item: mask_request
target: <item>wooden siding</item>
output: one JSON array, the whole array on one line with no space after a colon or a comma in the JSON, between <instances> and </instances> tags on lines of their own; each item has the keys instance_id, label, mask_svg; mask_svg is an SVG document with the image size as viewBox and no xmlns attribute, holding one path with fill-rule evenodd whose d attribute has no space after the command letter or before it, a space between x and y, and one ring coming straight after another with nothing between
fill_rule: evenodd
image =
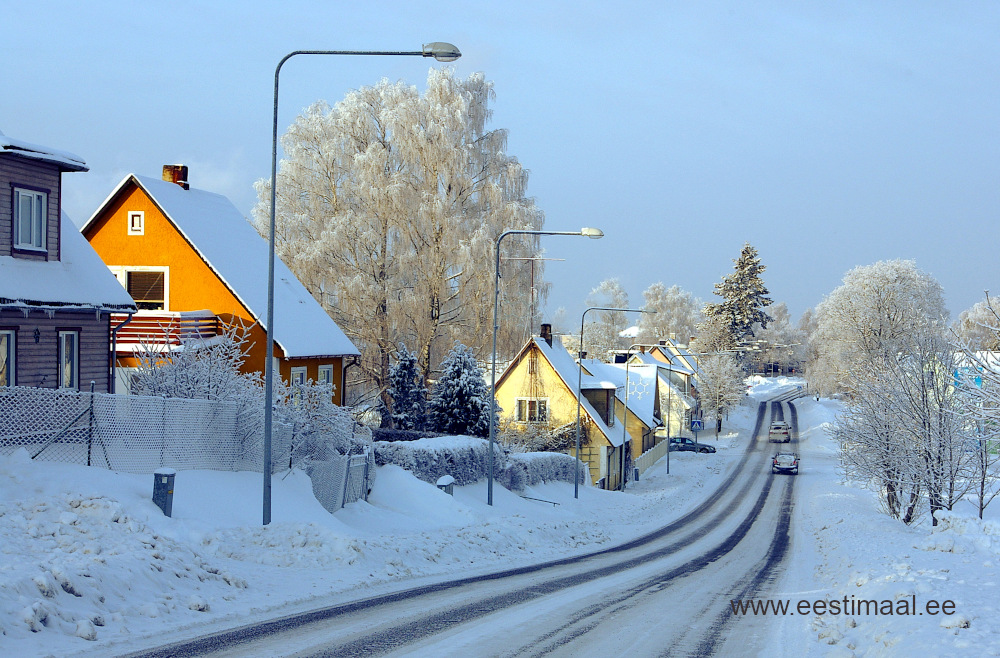
<instances>
[{"instance_id":1,"label":"wooden siding","mask_svg":"<svg viewBox=\"0 0 1000 658\"><path fill-rule=\"evenodd\" d=\"M80 390L89 391L91 381L95 381L95 391L109 392L110 342L110 313L101 313L99 318L94 311L55 311L52 317L45 311L31 310L26 318L19 310L0 310L0 328L16 330L15 385L54 388L58 387L58 331L63 330L79 330ZM39 342L34 341L34 330L39 330Z\"/></svg>"},{"instance_id":2,"label":"wooden siding","mask_svg":"<svg viewBox=\"0 0 1000 658\"><path fill-rule=\"evenodd\" d=\"M266 332L256 323L251 312L232 292L141 188L131 182L124 186L119 194L105 205L84 235L101 258L108 266L139 267L169 267L167 310L174 312L209 309L225 324L240 323L251 327L249 338L250 345L243 372L264 372L266 357ZM318 365L332 364L334 368L335 403L343 405L343 357L286 357L277 343L274 350L280 374L285 380L289 380L292 366L307 366L307 378L318 379ZM132 211L142 211L144 215L144 235L128 235L128 214ZM118 363L123 367L134 367L135 359L121 358Z\"/></svg>"},{"instance_id":3,"label":"wooden siding","mask_svg":"<svg viewBox=\"0 0 1000 658\"><path fill-rule=\"evenodd\" d=\"M19 157L8 153L0 154L0 256L12 256L33 260L60 260L60 207L61 173L58 165L28 158ZM47 254L23 251L13 252L13 202L12 193L15 186L48 191L47 208Z\"/></svg>"}]
</instances>

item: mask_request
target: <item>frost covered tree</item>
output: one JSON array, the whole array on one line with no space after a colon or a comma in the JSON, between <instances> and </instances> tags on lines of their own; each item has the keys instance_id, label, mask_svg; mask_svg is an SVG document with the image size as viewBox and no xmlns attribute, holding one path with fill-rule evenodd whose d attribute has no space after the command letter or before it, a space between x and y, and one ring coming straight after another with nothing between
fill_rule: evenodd
<instances>
[{"instance_id":1,"label":"frost covered tree","mask_svg":"<svg viewBox=\"0 0 1000 658\"><path fill-rule=\"evenodd\" d=\"M386 81L353 91L332 108L321 101L306 109L282 137L283 159L278 173L276 243L279 255L363 352L359 370L368 390L388 406L390 357L401 341L413 345L425 382L438 366L446 346L457 340L484 354L491 334L494 244L504 229L542 229L543 215L525 194L528 174L515 157L506 154L506 130L488 129L494 85L478 73L459 80L449 68L429 72L426 91L421 95L414 86ZM506 316L527 318L531 301L520 292L529 287L529 261L510 259L504 262L501 296ZM262 179L256 185L259 201L253 212L258 230L266 236L269 219L270 183ZM524 323L504 323L499 338L501 352L516 350L523 340ZM522 239L505 243L505 256L537 256L538 240Z\"/></svg>"},{"instance_id":2,"label":"frost covered tree","mask_svg":"<svg viewBox=\"0 0 1000 658\"><path fill-rule=\"evenodd\" d=\"M917 268L912 260L891 260L854 268L844 276L843 284L827 296L816 308L816 329L810 339L811 346L816 352L816 358L809 370L809 383L820 391L829 393L848 388L850 373L863 363L900 353L900 341L922 334L939 335L947 317L942 288L934 278Z\"/></svg>"},{"instance_id":3,"label":"frost covered tree","mask_svg":"<svg viewBox=\"0 0 1000 658\"><path fill-rule=\"evenodd\" d=\"M705 317L721 319L728 328L733 343L738 343L748 337L754 337L755 324L765 329L772 318L763 310L772 303L761 276L766 268L760 261L757 250L746 242L739 258L734 260L734 272L724 277L722 281L715 285L715 294L723 299L722 303L715 304L711 303L704 306Z\"/></svg>"},{"instance_id":4,"label":"frost covered tree","mask_svg":"<svg viewBox=\"0 0 1000 658\"><path fill-rule=\"evenodd\" d=\"M418 430L424 429L426 418L427 394L423 379L418 370L416 357L408 351L405 345L400 344L396 362L391 368L389 378L389 393L392 399L392 419L395 429Z\"/></svg>"},{"instance_id":5,"label":"frost covered tree","mask_svg":"<svg viewBox=\"0 0 1000 658\"><path fill-rule=\"evenodd\" d=\"M1000 319L988 294L986 298L960 313L952 329L961 343L972 350L979 350L996 351L1000 350Z\"/></svg>"},{"instance_id":6,"label":"frost covered tree","mask_svg":"<svg viewBox=\"0 0 1000 658\"><path fill-rule=\"evenodd\" d=\"M593 357L607 359L612 351L627 347L627 340L621 337L621 333L628 328L628 318L626 313L619 311L601 311L595 310L587 313L587 320L584 326L584 349ZM603 280L596 288L592 289L586 300L587 307L622 308L629 308L629 296L617 278Z\"/></svg>"},{"instance_id":7,"label":"frost covered tree","mask_svg":"<svg viewBox=\"0 0 1000 658\"><path fill-rule=\"evenodd\" d=\"M652 343L658 340L673 337L685 344L696 334L697 327L703 320L701 309L704 304L689 292L676 285L667 288L661 281L651 285L643 292L645 309L656 310L656 314L641 314L638 320L639 342Z\"/></svg>"},{"instance_id":8,"label":"frost covered tree","mask_svg":"<svg viewBox=\"0 0 1000 658\"><path fill-rule=\"evenodd\" d=\"M706 420L715 424L715 437L718 438L724 418L731 409L740 404L745 394L744 371L733 354L719 353L721 354L710 354L701 359L699 363L701 374L699 381L700 399Z\"/></svg>"},{"instance_id":9,"label":"frost covered tree","mask_svg":"<svg viewBox=\"0 0 1000 658\"><path fill-rule=\"evenodd\" d=\"M940 510L950 510L965 494L969 484L968 471L969 454L966 450L970 426L963 412L955 375L957 368L954 349L945 339L943 333L923 332L898 340L896 352L885 352L862 364L852 383L853 396L847 403L849 413L837 421L836 433L841 439L843 462L848 473L878 489L889 514L909 524L918 517L916 504L925 499L934 526L937 522L934 513Z\"/></svg>"},{"instance_id":10,"label":"frost covered tree","mask_svg":"<svg viewBox=\"0 0 1000 658\"><path fill-rule=\"evenodd\" d=\"M457 343L442 363L441 374L434 386L428 405L428 419L432 430L448 434L478 436L485 436L489 433L490 387L474 355L466 346Z\"/></svg>"},{"instance_id":11,"label":"frost covered tree","mask_svg":"<svg viewBox=\"0 0 1000 658\"><path fill-rule=\"evenodd\" d=\"M785 303L781 302L774 305L771 311L772 319L767 328L761 328L755 333L759 343L760 351L754 357L756 361L766 368L777 367L780 372L790 365L803 362L807 355L807 341L805 332L792 324L790 314Z\"/></svg>"},{"instance_id":12,"label":"frost covered tree","mask_svg":"<svg viewBox=\"0 0 1000 658\"><path fill-rule=\"evenodd\" d=\"M987 299L972 308L983 306L985 310L977 310L973 316L977 325L987 330L971 329L964 332L959 329L961 354L958 371L960 396L967 421L972 424L973 437L966 446L970 459L972 492L981 519L986 508L1000 492L1000 422L1000 354L995 350L984 349L984 347L1000 341L1000 316L988 295Z\"/></svg>"}]
</instances>

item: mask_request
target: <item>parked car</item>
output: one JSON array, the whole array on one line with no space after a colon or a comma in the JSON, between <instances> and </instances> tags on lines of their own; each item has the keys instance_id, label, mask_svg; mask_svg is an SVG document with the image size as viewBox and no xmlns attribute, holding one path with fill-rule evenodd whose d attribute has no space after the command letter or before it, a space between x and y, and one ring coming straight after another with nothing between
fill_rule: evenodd
<instances>
[{"instance_id":1,"label":"parked car","mask_svg":"<svg viewBox=\"0 0 1000 658\"><path fill-rule=\"evenodd\" d=\"M798 454L791 452L778 452L773 456L771 469L773 474L780 473L789 473L797 476L799 466Z\"/></svg>"},{"instance_id":2,"label":"parked car","mask_svg":"<svg viewBox=\"0 0 1000 658\"><path fill-rule=\"evenodd\" d=\"M770 424L768 438L769 442L775 442L786 443L790 441L790 433L788 424L783 421L776 421Z\"/></svg>"},{"instance_id":3,"label":"parked car","mask_svg":"<svg viewBox=\"0 0 1000 658\"><path fill-rule=\"evenodd\" d=\"M679 451L689 451L701 453L716 453L716 447L704 443L700 443L688 437L670 437L668 449L670 452Z\"/></svg>"}]
</instances>

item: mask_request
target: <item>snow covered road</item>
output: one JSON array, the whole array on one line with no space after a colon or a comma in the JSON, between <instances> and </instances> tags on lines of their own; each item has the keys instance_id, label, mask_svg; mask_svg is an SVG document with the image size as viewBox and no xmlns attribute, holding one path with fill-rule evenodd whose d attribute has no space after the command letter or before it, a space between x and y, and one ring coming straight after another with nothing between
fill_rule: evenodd
<instances>
[{"instance_id":1,"label":"snow covered road","mask_svg":"<svg viewBox=\"0 0 1000 658\"><path fill-rule=\"evenodd\" d=\"M746 654L761 648L768 618L732 615L730 601L766 595L787 552L794 478L770 474L765 420L771 415L768 405L761 405L755 432L738 463L719 488L694 510L664 527L617 547L582 556L381 595L198 639L140 655L296 655L602 655L610 651L646 655Z\"/></svg>"}]
</instances>

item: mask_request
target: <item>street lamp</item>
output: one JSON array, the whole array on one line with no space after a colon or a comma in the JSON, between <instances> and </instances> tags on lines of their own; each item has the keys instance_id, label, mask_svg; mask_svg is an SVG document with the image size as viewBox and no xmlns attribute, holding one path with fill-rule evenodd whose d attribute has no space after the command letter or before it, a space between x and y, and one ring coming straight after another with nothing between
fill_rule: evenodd
<instances>
[{"instance_id":1,"label":"street lamp","mask_svg":"<svg viewBox=\"0 0 1000 658\"><path fill-rule=\"evenodd\" d=\"M274 82L272 148L270 203L267 305L265 330L267 335L266 342L264 428L263 499L263 525L269 525L271 518L271 456L273 384L273 336L274 278L276 215L276 171L277 165L279 74L284 63L296 55L352 55L432 57L438 61L451 62L461 57L461 51L451 43L433 42L422 46L421 51L353 51L331 50L298 50L285 55L279 62L275 70Z\"/></svg>"},{"instance_id":2,"label":"street lamp","mask_svg":"<svg viewBox=\"0 0 1000 658\"><path fill-rule=\"evenodd\" d=\"M497 238L495 246L495 276L493 322L492 347L492 381L490 403L489 432L488 481L488 506L493 504L494 459L496 400L496 361L498 322L500 265L500 243L507 235L555 235L584 236L594 239L598 239L604 236L603 232L596 228L585 227L576 232L531 230L506 230Z\"/></svg>"},{"instance_id":3,"label":"street lamp","mask_svg":"<svg viewBox=\"0 0 1000 658\"><path fill-rule=\"evenodd\" d=\"M575 455L576 461L574 479L574 498L578 498L580 474L579 476L579 467L581 444L581 416L580 409L582 405L582 370L584 326L586 314L593 310L616 312L633 312L655 314L656 310L605 307L589 307L582 313L581 320L580 341L578 358L577 417L576 422ZM627 409L625 416L627 421ZM624 442L622 448L624 451Z\"/></svg>"}]
</instances>

